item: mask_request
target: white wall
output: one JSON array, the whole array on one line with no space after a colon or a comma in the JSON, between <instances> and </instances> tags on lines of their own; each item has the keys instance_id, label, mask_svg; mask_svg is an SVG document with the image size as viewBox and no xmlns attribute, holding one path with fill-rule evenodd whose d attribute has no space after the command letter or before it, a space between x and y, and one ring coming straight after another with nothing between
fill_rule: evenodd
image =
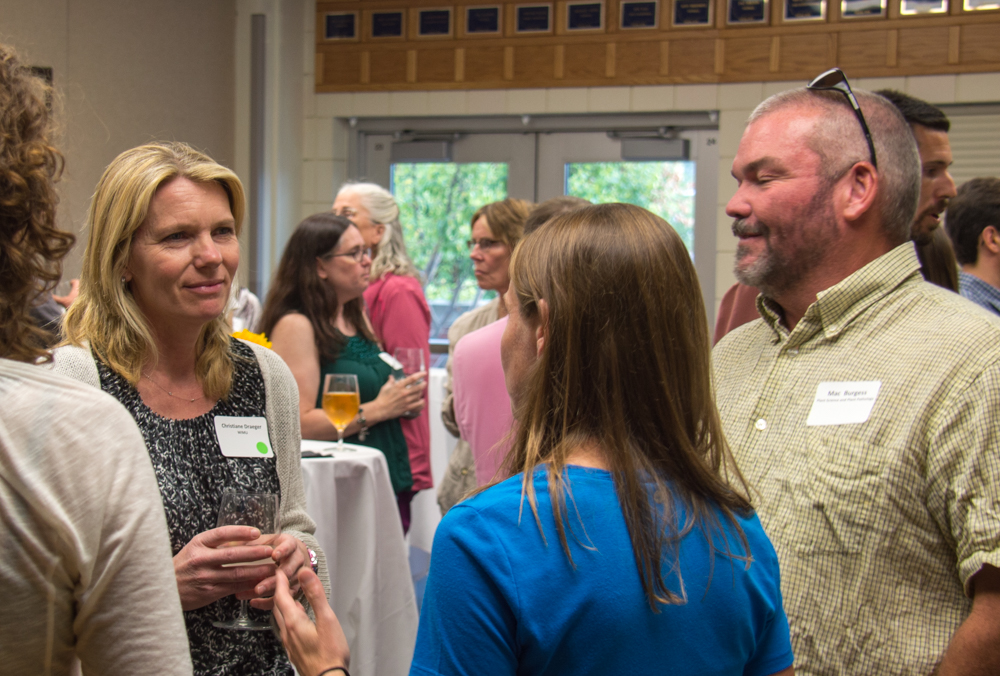
<instances>
[{"instance_id":1,"label":"white wall","mask_svg":"<svg viewBox=\"0 0 1000 676\"><path fill-rule=\"evenodd\" d=\"M90 196L105 166L121 151L151 140L180 140L205 150L222 164L232 165L234 157L234 120L235 0L33 0L0 0L0 42L14 46L28 64L53 67L58 117L64 129L59 144L66 157L66 168L60 190L59 218L63 227L78 233L85 219ZM67 263L67 273L77 275L83 246L80 241Z\"/></svg>"}]
</instances>

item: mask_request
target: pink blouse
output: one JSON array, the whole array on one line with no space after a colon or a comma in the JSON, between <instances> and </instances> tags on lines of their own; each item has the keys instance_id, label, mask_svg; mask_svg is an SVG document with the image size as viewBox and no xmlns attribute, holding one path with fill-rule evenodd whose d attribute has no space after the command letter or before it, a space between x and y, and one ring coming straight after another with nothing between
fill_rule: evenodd
<instances>
[{"instance_id":1,"label":"pink blouse","mask_svg":"<svg viewBox=\"0 0 1000 676\"><path fill-rule=\"evenodd\" d=\"M423 349L425 365L430 364L429 339L431 313L418 279L388 273L381 278L371 283L364 293L370 319L385 351L392 355L397 347L418 347ZM433 487L430 460L430 441L427 393L425 389L425 407L416 419L399 419L408 447L413 483L413 492Z\"/></svg>"},{"instance_id":2,"label":"pink blouse","mask_svg":"<svg viewBox=\"0 0 1000 676\"><path fill-rule=\"evenodd\" d=\"M468 440L475 462L475 474L478 487L484 485L493 479L504 459L512 441L508 436L513 424L511 405L506 388L500 353L500 343L508 318L504 317L461 338L455 347L452 366L455 418L463 439Z\"/></svg>"}]
</instances>

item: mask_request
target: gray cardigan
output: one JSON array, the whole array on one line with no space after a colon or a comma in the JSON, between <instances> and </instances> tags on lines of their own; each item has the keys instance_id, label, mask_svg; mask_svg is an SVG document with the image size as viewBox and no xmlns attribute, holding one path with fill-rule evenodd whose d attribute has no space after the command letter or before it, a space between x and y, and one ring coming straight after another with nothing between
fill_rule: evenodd
<instances>
[{"instance_id":1,"label":"gray cardigan","mask_svg":"<svg viewBox=\"0 0 1000 676\"><path fill-rule=\"evenodd\" d=\"M307 513L300 465L301 449L298 391L293 376L284 361L272 351L259 345L244 341L254 352L263 377L266 397L266 414L271 442L277 458L276 462L281 496L281 532L290 534L302 541L310 549L316 552L318 561L318 575L328 595L330 591L329 575L325 556L314 536L316 525ZM62 346L53 351L52 369L56 372L100 389L100 378L94 358L89 349L75 346Z\"/></svg>"}]
</instances>

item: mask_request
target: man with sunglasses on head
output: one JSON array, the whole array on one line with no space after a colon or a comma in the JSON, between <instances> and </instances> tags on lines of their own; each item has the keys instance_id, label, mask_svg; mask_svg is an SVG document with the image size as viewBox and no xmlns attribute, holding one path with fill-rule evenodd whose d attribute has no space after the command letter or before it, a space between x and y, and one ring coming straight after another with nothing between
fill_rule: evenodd
<instances>
[{"instance_id":1,"label":"man with sunglasses on head","mask_svg":"<svg viewBox=\"0 0 1000 676\"><path fill-rule=\"evenodd\" d=\"M935 230L941 225L940 217L955 194L955 184L948 170L953 161L948 138L951 123L943 111L924 101L893 90L886 89L875 92L891 101L902 114L912 131L917 142L921 165L920 201L911 228L911 239L915 242L922 273L927 280L955 291L957 282L955 270L948 272L947 267L957 268L955 256L946 238L935 240ZM759 317L756 306L757 289L738 282L727 291L721 302L715 328L714 339L716 343L730 331Z\"/></svg>"},{"instance_id":2,"label":"man with sunglasses on head","mask_svg":"<svg viewBox=\"0 0 1000 676\"><path fill-rule=\"evenodd\" d=\"M727 437L742 472L760 494L758 514L777 551L798 674L1000 674L1000 331L1000 327L958 296L924 281L909 235L920 193L920 162L914 138L898 110L882 96L850 90L842 71L821 74L808 88L783 92L765 101L752 113L732 167L739 188L727 207L737 238L736 273L742 283L760 288L763 321L749 323L728 334L714 349L717 398Z\"/></svg>"}]
</instances>

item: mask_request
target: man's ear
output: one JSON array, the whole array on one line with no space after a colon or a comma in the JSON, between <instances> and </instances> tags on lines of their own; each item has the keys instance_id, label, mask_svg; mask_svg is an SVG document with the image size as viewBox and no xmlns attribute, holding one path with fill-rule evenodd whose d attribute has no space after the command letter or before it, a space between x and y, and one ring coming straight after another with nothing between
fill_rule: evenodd
<instances>
[{"instance_id":1,"label":"man's ear","mask_svg":"<svg viewBox=\"0 0 1000 676\"><path fill-rule=\"evenodd\" d=\"M985 248L991 252L994 256L1000 255L1000 233L994 225L988 225L983 230L980 236L980 246Z\"/></svg>"},{"instance_id":2,"label":"man's ear","mask_svg":"<svg viewBox=\"0 0 1000 676\"><path fill-rule=\"evenodd\" d=\"M538 323L535 330L536 338L536 356L540 357L543 351L548 331L549 313L549 308L546 300L540 298L537 302L538 314Z\"/></svg>"},{"instance_id":3,"label":"man's ear","mask_svg":"<svg viewBox=\"0 0 1000 676\"><path fill-rule=\"evenodd\" d=\"M844 218L849 222L855 222L867 213L872 211L879 187L879 176L870 163L866 162L858 162L853 166L845 177L841 180L842 212Z\"/></svg>"}]
</instances>

